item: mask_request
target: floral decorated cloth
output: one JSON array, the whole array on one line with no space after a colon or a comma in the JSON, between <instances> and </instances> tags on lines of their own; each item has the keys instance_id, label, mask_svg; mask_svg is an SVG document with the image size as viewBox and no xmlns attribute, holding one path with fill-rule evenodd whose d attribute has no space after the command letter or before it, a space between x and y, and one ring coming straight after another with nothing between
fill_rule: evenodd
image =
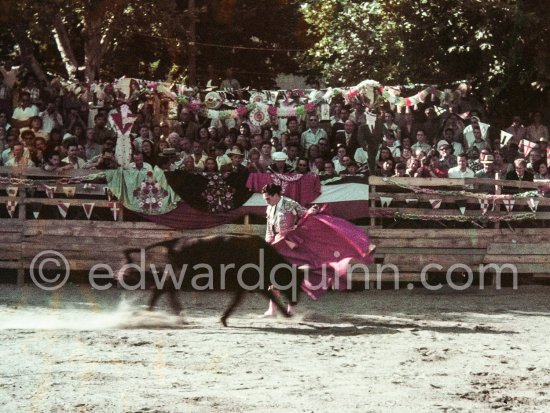
<instances>
[{"instance_id":1,"label":"floral decorated cloth","mask_svg":"<svg viewBox=\"0 0 550 413\"><path fill-rule=\"evenodd\" d=\"M180 198L172 189L167 182L163 171L156 166L153 171L135 170L127 170L120 168L113 170L106 170L105 174L107 181L109 190L117 197L124 207L132 211L148 215L155 215L164 214L175 209Z\"/></svg>"},{"instance_id":2,"label":"floral decorated cloth","mask_svg":"<svg viewBox=\"0 0 550 413\"><path fill-rule=\"evenodd\" d=\"M243 184L236 183L229 179L224 178L223 174L202 172L196 173L188 173L184 171L174 171L172 172L166 172L166 178L169 185L181 198L184 201L192 207L200 211L212 213L221 213L230 211L240 207L250 198L251 194Z\"/></svg>"}]
</instances>

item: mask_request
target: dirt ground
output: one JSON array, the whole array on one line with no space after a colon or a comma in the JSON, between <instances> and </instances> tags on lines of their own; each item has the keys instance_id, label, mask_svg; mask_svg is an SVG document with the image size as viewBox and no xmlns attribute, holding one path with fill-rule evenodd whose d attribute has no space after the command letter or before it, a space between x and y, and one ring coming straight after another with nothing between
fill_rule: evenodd
<instances>
[{"instance_id":1,"label":"dirt ground","mask_svg":"<svg viewBox=\"0 0 550 413\"><path fill-rule=\"evenodd\" d=\"M538 285L522 286L518 289L453 291L446 288L436 293L421 289L348 292L331 292L316 302L304 297L293 319L259 317L267 305L263 297L250 294L224 329L217 320L230 296L222 293L179 293L186 306L185 318L168 315L165 300L157 313L144 312L145 292L95 291L88 285L69 285L57 292L44 292L33 286L18 287L4 284L0 288L0 411L9 412L419 412L550 412L550 361L548 339L550 328L550 287Z\"/></svg>"}]
</instances>

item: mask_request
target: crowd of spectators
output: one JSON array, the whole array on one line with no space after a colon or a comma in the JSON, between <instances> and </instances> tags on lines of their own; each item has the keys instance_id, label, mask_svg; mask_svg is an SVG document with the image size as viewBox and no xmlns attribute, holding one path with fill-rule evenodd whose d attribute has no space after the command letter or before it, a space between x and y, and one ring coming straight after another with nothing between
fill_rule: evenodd
<instances>
[{"instance_id":1,"label":"crowd of spectators","mask_svg":"<svg viewBox=\"0 0 550 413\"><path fill-rule=\"evenodd\" d=\"M161 113L162 105L136 104L131 93L126 102L137 116L132 128L133 157L130 168L151 169L157 166L165 170L182 170L190 172L248 173L252 172L318 174L322 181L329 181L342 175L438 178L489 178L530 181L549 178L547 152L549 133L540 112L532 113L525 124L519 115L513 117L506 131L513 136L505 145L501 144L500 131L486 125L491 122L474 108L461 116L452 106L439 116L432 107L395 113L386 105L372 106L362 100L350 105L335 98L330 105L331 119L320 119L320 106L303 117L291 116L282 120L272 115L268 123L259 128L243 116L230 129L226 123L204 117L202 112L180 106L176 119L169 119ZM36 166L49 171L75 169L105 169L118 167L115 154L117 134L108 123L108 113L122 103L116 96L102 96L101 100L59 89L41 89L31 74L14 82L9 69L2 67L2 81L0 91L0 163L4 166ZM377 114L375 125L367 125L366 110ZM529 150L525 150L524 141L530 142Z\"/></svg>"}]
</instances>

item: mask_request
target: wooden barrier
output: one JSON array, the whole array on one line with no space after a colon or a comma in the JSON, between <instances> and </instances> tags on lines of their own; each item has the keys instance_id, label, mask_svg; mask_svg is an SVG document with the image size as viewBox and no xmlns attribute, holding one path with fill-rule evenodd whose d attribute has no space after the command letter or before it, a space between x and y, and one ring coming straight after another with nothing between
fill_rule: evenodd
<instances>
[{"instance_id":1,"label":"wooden barrier","mask_svg":"<svg viewBox=\"0 0 550 413\"><path fill-rule=\"evenodd\" d=\"M369 226L363 227L376 247L374 264L368 266L369 277L362 271L353 272L354 281L368 281L371 287L376 280L377 272L386 267L378 281L395 281L391 266L399 269L398 282L419 281L422 270L428 265L432 266L430 273L442 273L461 263L477 274L481 266L511 264L519 273L548 278L550 271L550 231L547 227L550 216L550 199L538 197L538 210L534 214L528 204L529 197L516 199L513 211L490 209L484 215L480 209L478 198L471 194L471 185L494 185L499 189L524 191L535 190L545 183L537 183L485 180L394 178L389 182L378 177L369 177ZM5 185L0 186L0 203L17 200L19 211L13 218L0 217L0 269L17 271L17 282L22 283L36 255L49 249L62 253L69 263L71 271L88 271L97 264L108 266L115 272L124 262L122 251L127 248L140 248L156 241L184 235L193 236L216 233L237 232L264 235L265 225L250 225L247 218L244 225L226 225L206 230L178 231L149 222L125 222L121 215L116 223L107 212L102 219L87 220L85 216L68 220L60 218L33 219L28 208L33 205L55 205L66 197L59 183L55 199L46 198L45 194L24 186L30 182L21 180L17 197L8 196ZM57 174L31 168L16 171L0 167L0 174L22 179L34 179L34 184L88 174L94 171L73 171ZM84 184L65 184L76 187L75 197L70 198L71 205L80 206L86 202L95 202L95 208L108 212L108 203L103 188L104 184L95 184L95 188L84 188ZM529 219L517 222L513 220L515 214L529 214ZM434 199L441 199L441 208L433 209L429 203ZM463 201L467 207L462 215L455 203ZM392 197L390 206L381 206L381 199ZM44 268L54 270L59 269L52 263L47 263ZM417 219L404 219L402 214L409 214ZM470 222L465 217L477 218ZM407 204L407 198L416 200ZM467 193L454 193L466 189Z\"/></svg>"}]
</instances>

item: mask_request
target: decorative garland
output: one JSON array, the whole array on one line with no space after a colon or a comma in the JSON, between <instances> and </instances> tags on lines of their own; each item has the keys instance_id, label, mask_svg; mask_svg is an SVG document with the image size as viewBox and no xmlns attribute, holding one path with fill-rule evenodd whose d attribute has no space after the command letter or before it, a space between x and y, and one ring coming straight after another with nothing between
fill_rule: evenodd
<instances>
[{"instance_id":1,"label":"decorative garland","mask_svg":"<svg viewBox=\"0 0 550 413\"><path fill-rule=\"evenodd\" d=\"M488 216L484 215L480 216L452 215L420 215L409 213L395 212L394 216L396 219L419 220L429 220L434 221L441 220L445 220L461 222L473 222L477 221L484 222L501 222L505 221L509 222L514 221L518 221L531 220L536 218L536 214L533 212L528 212L495 216Z\"/></svg>"},{"instance_id":2,"label":"decorative garland","mask_svg":"<svg viewBox=\"0 0 550 413\"><path fill-rule=\"evenodd\" d=\"M360 100L364 97L372 99L376 89L384 100L397 107L416 107L430 96L431 102L437 98L448 103L452 101L453 95L450 89L440 90L438 85L412 84L397 86L385 86L374 80L365 80L354 86L350 87L330 87L324 92L314 90L306 97L304 90L294 90L292 95L302 102L308 102L298 106L275 106L276 98L280 91L265 91L272 97L267 100L272 106L267 106L269 115L281 117L302 116L315 109L316 105L323 103L330 103L334 97L342 95L347 103ZM238 106L245 103L245 105L236 109L218 111L214 110L207 99L203 101L198 98L199 90L181 84L131 79L130 84L137 83L137 90L131 91L128 98L122 91L123 85L130 80L124 76L110 83L94 84L80 84L60 78L56 78L59 84L69 91L79 95L86 93L93 93L102 103L107 94L115 94L114 98L124 102L136 95L140 101L146 101L151 95L156 94L164 98L174 101L195 113L202 111L208 114L209 118L222 120L246 116L256 107L249 106L255 103L260 103L257 98L258 91L251 91L251 96L248 102L236 99L227 99L222 102L229 106ZM409 97L400 97L401 91L418 87L424 87L421 91ZM451 84L468 83L465 81L458 81Z\"/></svg>"},{"instance_id":3,"label":"decorative garland","mask_svg":"<svg viewBox=\"0 0 550 413\"><path fill-rule=\"evenodd\" d=\"M496 195L491 194L475 193L462 190L460 191L446 191L429 189L397 182L389 178L383 178L383 181L399 187L401 188L410 190L416 193L421 193L433 195L448 196L457 196L491 200L499 200L519 198L526 198L541 197L542 195L537 191L528 191L516 194Z\"/></svg>"}]
</instances>

